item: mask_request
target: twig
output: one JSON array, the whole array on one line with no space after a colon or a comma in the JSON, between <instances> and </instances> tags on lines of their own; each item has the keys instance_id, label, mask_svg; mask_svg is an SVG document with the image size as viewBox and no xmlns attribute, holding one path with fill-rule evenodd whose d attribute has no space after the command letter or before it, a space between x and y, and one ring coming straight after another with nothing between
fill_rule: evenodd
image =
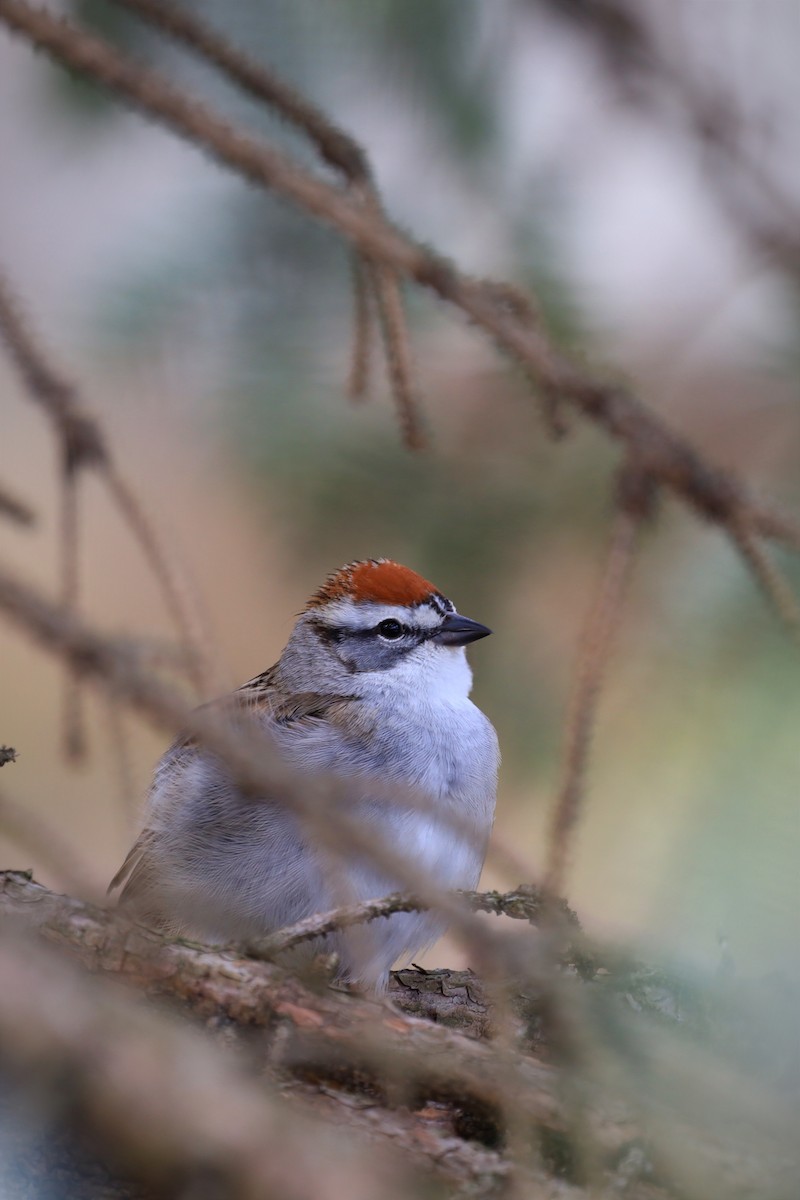
<instances>
[{"instance_id":1,"label":"twig","mask_svg":"<svg viewBox=\"0 0 800 1200\"><path fill-rule=\"evenodd\" d=\"M729 529L731 539L741 555L766 599L782 622L792 640L800 646L800 607L791 586L778 566L772 561L747 517L743 514L732 520Z\"/></svg>"},{"instance_id":2,"label":"twig","mask_svg":"<svg viewBox=\"0 0 800 1200\"><path fill-rule=\"evenodd\" d=\"M410 342L402 297L400 280L396 271L379 263L369 263L368 276L372 281L376 298L384 349L392 392L394 397L403 439L407 449L414 451L422 450L425 443L420 416L418 399L415 393Z\"/></svg>"},{"instance_id":3,"label":"twig","mask_svg":"<svg viewBox=\"0 0 800 1200\"><path fill-rule=\"evenodd\" d=\"M585 777L598 702L635 554L637 534L651 503L647 482L636 469L627 468L621 477L619 502L612 528L605 564L585 622L567 719L560 785L551 824L545 890L554 897L562 894L571 838L579 820Z\"/></svg>"},{"instance_id":4,"label":"twig","mask_svg":"<svg viewBox=\"0 0 800 1200\"><path fill-rule=\"evenodd\" d=\"M346 180L363 187L374 188L367 157L361 147L321 109L270 70L233 46L222 34L204 22L198 15L165 0L110 0L119 7L125 8L189 49L215 67L232 82L253 98L264 103L297 129L305 133L316 146L322 158L342 173Z\"/></svg>"},{"instance_id":5,"label":"twig","mask_svg":"<svg viewBox=\"0 0 800 1200\"><path fill-rule=\"evenodd\" d=\"M298 207L331 226L366 255L396 269L457 307L552 395L558 395L624 445L644 472L691 505L700 515L723 527L734 512L745 510L759 535L800 549L800 528L795 521L755 501L736 477L708 464L687 440L675 434L623 387L596 379L556 349L540 325L496 303L496 286L464 276L449 262L400 233L383 217L306 171L267 144L231 127L205 105L171 85L152 70L136 67L101 40L19 0L0 0L0 18L9 28L72 69L83 72L255 184L278 191Z\"/></svg>"},{"instance_id":6,"label":"twig","mask_svg":"<svg viewBox=\"0 0 800 1200\"><path fill-rule=\"evenodd\" d=\"M253 945L248 945L248 953L256 957L268 959L304 942L337 930L388 916L394 913L424 911L431 907L429 902L415 896L401 893L394 893L388 896L341 907L324 913L320 913L286 927ZM522 885L509 893L460 890L453 893L472 911L507 916L536 925L547 916L549 898L543 890L532 885ZM576 914L562 902L565 919L579 932L580 927Z\"/></svg>"},{"instance_id":7,"label":"twig","mask_svg":"<svg viewBox=\"0 0 800 1200\"><path fill-rule=\"evenodd\" d=\"M109 464L103 474L105 483L140 547L161 589L163 599L185 648L185 671L200 696L207 697L215 693L217 670L209 663L212 643L207 621L200 615L197 588L190 588L184 569L178 569L178 557L173 548L166 545L162 534L146 511L140 498L113 464Z\"/></svg>"},{"instance_id":8,"label":"twig","mask_svg":"<svg viewBox=\"0 0 800 1200\"><path fill-rule=\"evenodd\" d=\"M388 896L341 907L327 912L315 914L281 929L263 939L247 944L247 954L252 957L269 960L304 942L323 936L329 933L389 916L393 914L421 911L431 907L428 903L417 898L399 893L394 893Z\"/></svg>"},{"instance_id":9,"label":"twig","mask_svg":"<svg viewBox=\"0 0 800 1200\"><path fill-rule=\"evenodd\" d=\"M563 18L567 18L602 49L604 62L615 85L626 76L658 85L668 97L671 106L678 105L698 143L705 149L707 184L750 247L771 264L795 278L800 278L800 208L765 167L762 141L757 132L748 136L744 121L732 96L690 68L682 57L665 54L645 8L628 0L594 0L591 4L546 0L547 5ZM655 100L652 86L647 94L640 85L636 89L636 103Z\"/></svg>"},{"instance_id":10,"label":"twig","mask_svg":"<svg viewBox=\"0 0 800 1200\"><path fill-rule=\"evenodd\" d=\"M382 215L382 205L372 177L367 156L357 142L331 120L328 115L274 73L236 49L222 34L185 9L156 0L111 0L178 41L212 65L253 98L259 100L309 137L324 160L341 172L352 196ZM353 257L353 341L348 392L352 399L361 399L366 391L372 330L369 293L373 288L379 303L388 371L406 445L411 449L419 449L422 442L412 382L411 352L404 307L396 274L387 268L374 268L366 257L356 252Z\"/></svg>"},{"instance_id":11,"label":"twig","mask_svg":"<svg viewBox=\"0 0 800 1200\"><path fill-rule=\"evenodd\" d=\"M61 529L60 536L61 566L61 603L64 611L73 614L78 610L79 561L78 470L65 456L61 472ZM68 761L79 762L85 757L87 750L83 694L79 679L73 667L66 663L65 670L63 705L63 748L65 757Z\"/></svg>"},{"instance_id":12,"label":"twig","mask_svg":"<svg viewBox=\"0 0 800 1200\"><path fill-rule=\"evenodd\" d=\"M350 370L348 384L348 394L353 401L363 400L368 393L373 340L373 325L370 307L371 290L369 284L367 267L363 258L355 252L351 257L351 281L353 302L353 325Z\"/></svg>"},{"instance_id":13,"label":"twig","mask_svg":"<svg viewBox=\"0 0 800 1200\"><path fill-rule=\"evenodd\" d=\"M96 469L104 480L150 564L192 665L192 676L200 695L207 694L208 682L205 676L206 648L210 639L203 634L181 574L176 567L175 556L166 550L154 525L144 514L140 503L115 466L105 435L96 417L83 406L73 385L64 380L53 368L22 314L6 279L0 274L0 332L32 400L43 408L59 434L63 476L62 525L62 594L73 603L77 592L77 528L75 484L81 469ZM69 712L74 699L68 686L66 723L68 746L73 741L76 730Z\"/></svg>"}]
</instances>

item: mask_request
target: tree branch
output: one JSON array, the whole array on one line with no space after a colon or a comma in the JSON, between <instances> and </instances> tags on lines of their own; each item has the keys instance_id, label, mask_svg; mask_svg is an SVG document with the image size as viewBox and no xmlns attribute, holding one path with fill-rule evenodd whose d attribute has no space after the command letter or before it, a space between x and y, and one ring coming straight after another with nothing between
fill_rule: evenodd
<instances>
[{"instance_id":1,"label":"tree branch","mask_svg":"<svg viewBox=\"0 0 800 1200\"><path fill-rule=\"evenodd\" d=\"M708 463L687 440L674 433L623 386L596 378L559 351L533 316L530 304L509 303L505 287L469 278L445 259L401 233L378 212L311 174L264 141L236 129L199 100L177 88L152 69L137 66L100 39L20 0L0 0L0 19L7 27L72 69L82 72L209 154L212 158L256 185L278 192L298 207L334 229L366 255L417 281L456 307L529 375L547 395L567 402L625 446L632 461L646 474L688 503L699 515L726 528L737 514L744 514L757 535L800 548L800 528L795 521L757 502L734 475Z\"/></svg>"}]
</instances>

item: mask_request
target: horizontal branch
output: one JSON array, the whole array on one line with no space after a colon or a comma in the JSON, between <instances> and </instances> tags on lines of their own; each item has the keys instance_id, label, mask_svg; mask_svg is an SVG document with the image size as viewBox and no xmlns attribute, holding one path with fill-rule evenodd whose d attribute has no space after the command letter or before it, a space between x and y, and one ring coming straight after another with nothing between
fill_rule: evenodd
<instances>
[{"instance_id":1,"label":"horizontal branch","mask_svg":"<svg viewBox=\"0 0 800 1200\"><path fill-rule=\"evenodd\" d=\"M404 1173L396 1158L385 1159L374 1147L335 1144L318 1121L312 1123L262 1087L244 1067L195 1030L141 1006L134 998L111 990L101 981L80 975L60 957L16 935L5 920L0 938L0 1078L14 1080L14 1118L23 1110L30 1124L39 1116L44 1130L53 1118L68 1117L71 1128L101 1146L110 1166L124 1167L138 1179L172 1194L205 1190L213 1180L213 1193L239 1200L339 1200L343 1195L353 1200L389 1200L409 1193L399 1185Z\"/></svg>"},{"instance_id":2,"label":"horizontal branch","mask_svg":"<svg viewBox=\"0 0 800 1200\"><path fill-rule=\"evenodd\" d=\"M178 1001L195 1016L215 1022L222 1018L242 1028L270 1030L274 1048L273 1065L302 1076L313 1068L324 1075L325 1064L347 1058L352 1066L373 1073L391 1063L406 1081L438 1095L497 1104L510 1084L499 1072L490 1048L446 1028L387 1010L381 1003L329 990L320 995L280 968L227 950L169 938L125 919L119 913L47 891L23 872L0 871L0 917L16 919L59 946L90 971L117 976L153 997ZM563 1130L566 1123L557 1093L553 1069L531 1058L521 1065L516 1089L521 1088L532 1119Z\"/></svg>"},{"instance_id":3,"label":"horizontal branch","mask_svg":"<svg viewBox=\"0 0 800 1200\"><path fill-rule=\"evenodd\" d=\"M275 1154L284 1129L281 1112L246 1079L209 1053L212 1048L154 1014L145 1018L119 993L94 992L50 962L41 969L55 973L43 978L31 938L8 960L8 932L16 926L37 934L96 975L107 975L135 985L149 996L169 1000L228 1036L243 1029L248 1056L283 1080L285 1093L303 1096L337 1122L410 1152L446 1180L478 1178L484 1188L516 1173L530 1183L537 1169L467 1142L497 1143L509 1104L546 1145L561 1146L560 1155L573 1154L575 1137L589 1134L605 1180L624 1176L625 1196L658 1200L667 1194L645 1171L627 1176L629 1148L638 1144L646 1168L650 1142L663 1187L674 1169L684 1196L699 1200L723 1174L731 1198L753 1195L753 1180L761 1179L765 1196L792 1166L783 1140L792 1121L777 1096L763 1102L763 1119L754 1115L760 1099L728 1083L723 1100L712 1059L695 1066L697 1047L636 1038L628 1066L639 1076L656 1068L665 1075L673 1102L652 1111L643 1143L629 1105L610 1089L571 1078L569 1064L545 1064L518 1043L512 1070L495 1043L469 1037L352 994L312 989L277 967L224 950L170 939L105 910L47 891L21 872L0 872L0 1025L0 1068L11 1059L35 1080L46 1069L76 1082L80 1113L92 1079L103 1081L88 1118L107 1143L135 1152L140 1168L159 1170L183 1156L190 1169L205 1147L207 1118L220 1124L207 1144L226 1181L230 1172L279 1169L244 1150L257 1117L264 1154ZM777 1151L754 1155L758 1142L720 1141L715 1118L692 1124L679 1107L684 1089L692 1110L714 1098L720 1120L735 1125L737 1112L755 1122L753 1139L773 1130ZM445 972L400 972L395 1001ZM316 1179L317 1163L304 1163L297 1196L333 1194ZM585 1093L588 1122L579 1136L573 1109L576 1083ZM276 1184L267 1174L258 1193L231 1190L225 1195L272 1196ZM241 1161L228 1158L232 1126L239 1129ZM313 1157L315 1133L306 1125L295 1131ZM469 1003L470 978L460 976L461 1005ZM294 1134L288 1132L283 1159L295 1153ZM528 1193L549 1195L542 1179ZM133 1128L119 1128L123 1108ZM445 1131L429 1126L439 1113ZM140 1111L150 1090L152 1111ZM582 1190L563 1191L557 1195L583 1197ZM209 1087L216 1089L213 1102L203 1099ZM24 997L17 982L24 971ZM647 1086L659 1094L655 1077ZM367 1171L368 1186L379 1186Z\"/></svg>"},{"instance_id":4,"label":"horizontal branch","mask_svg":"<svg viewBox=\"0 0 800 1200\"><path fill-rule=\"evenodd\" d=\"M326 912L318 913L284 928L248 947L248 953L253 956L269 959L283 953L297 945L332 932L399 913L423 911L431 907L430 901L404 893L394 893L387 896L345 906ZM483 892L460 890L454 893L471 911L503 915L537 924L546 917L548 901L544 892L533 885L521 885L516 891L505 893L495 891ZM576 915L562 902L559 910L576 931L580 929Z\"/></svg>"}]
</instances>

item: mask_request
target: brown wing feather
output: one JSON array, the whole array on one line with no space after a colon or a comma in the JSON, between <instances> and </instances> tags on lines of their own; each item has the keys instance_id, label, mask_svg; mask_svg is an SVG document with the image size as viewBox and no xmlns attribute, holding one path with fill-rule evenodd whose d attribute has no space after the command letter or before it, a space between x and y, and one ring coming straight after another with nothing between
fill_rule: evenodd
<instances>
[{"instance_id":1,"label":"brown wing feather","mask_svg":"<svg viewBox=\"0 0 800 1200\"><path fill-rule=\"evenodd\" d=\"M288 695L274 685L276 667L272 666L228 695L203 706L223 708L233 706L252 712L267 712L273 721L283 726L309 720L335 719L342 707L356 698L351 696L324 695L311 692ZM122 887L118 903L144 908L143 902L156 880L151 851L155 838L154 832L145 826L109 885L108 893ZM198 743L190 734L176 740L160 761L156 769L154 787L161 773L173 769L183 754L194 752ZM149 917L159 917L155 910Z\"/></svg>"}]
</instances>

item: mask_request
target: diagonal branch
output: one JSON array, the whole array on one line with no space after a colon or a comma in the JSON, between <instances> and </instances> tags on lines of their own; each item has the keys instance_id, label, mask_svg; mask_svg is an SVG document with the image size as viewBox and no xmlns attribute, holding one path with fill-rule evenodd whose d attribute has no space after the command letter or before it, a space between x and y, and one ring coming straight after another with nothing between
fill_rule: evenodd
<instances>
[{"instance_id":1,"label":"diagonal branch","mask_svg":"<svg viewBox=\"0 0 800 1200\"><path fill-rule=\"evenodd\" d=\"M355 140L329 118L325 112L282 79L238 49L195 14L162 0L111 0L194 52L253 98L269 107L311 140L323 159L343 175L352 196L382 216L383 210L367 156ZM371 338L372 316L368 301L368 292L373 290L377 301L389 377L406 446L413 451L422 448L423 440L414 392L411 345L398 274L386 265L370 264L369 259L357 251L353 255L353 346L349 392L356 399L364 395L367 381L367 352Z\"/></svg>"},{"instance_id":2,"label":"diagonal branch","mask_svg":"<svg viewBox=\"0 0 800 1200\"><path fill-rule=\"evenodd\" d=\"M181 572L176 567L173 554L164 546L153 522L146 516L138 498L118 471L99 421L84 406L74 386L59 375L22 314L7 280L0 274L0 335L32 401L40 405L53 425L60 442L62 479L61 579L63 604L72 609L78 597L78 554L77 481L83 468L99 472L149 563L186 650L187 669L201 695L208 691L205 647L207 643ZM75 715L79 698L74 678L67 679L65 735L68 751L79 751L82 740L80 721Z\"/></svg>"},{"instance_id":3,"label":"diagonal branch","mask_svg":"<svg viewBox=\"0 0 800 1200\"><path fill-rule=\"evenodd\" d=\"M102 41L21 0L0 0L0 21L63 64L89 76L254 184L274 190L310 215L333 228L362 252L425 286L456 307L532 377L548 396L558 396L621 443L643 471L690 505L700 515L718 525L727 526L735 512L745 511L757 535L800 548L800 528L793 520L756 501L734 475L709 464L687 440L674 433L623 386L598 379L557 349L540 325L518 307L499 300L496 285L467 277L446 260L401 233L382 216L306 171L270 145L235 128L194 97L174 87L155 71L137 66Z\"/></svg>"}]
</instances>

